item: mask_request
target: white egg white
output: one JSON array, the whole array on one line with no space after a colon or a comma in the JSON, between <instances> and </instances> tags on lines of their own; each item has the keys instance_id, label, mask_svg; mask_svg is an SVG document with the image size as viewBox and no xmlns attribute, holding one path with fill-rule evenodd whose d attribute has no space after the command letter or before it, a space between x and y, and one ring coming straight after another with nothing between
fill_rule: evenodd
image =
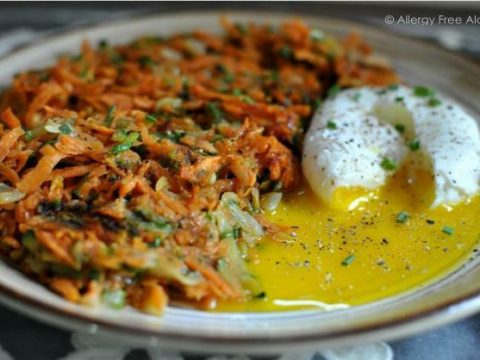
<instances>
[{"instance_id":1,"label":"white egg white","mask_svg":"<svg viewBox=\"0 0 480 360\"><path fill-rule=\"evenodd\" d=\"M408 154L410 154L408 166L422 168L431 172L434 180L435 188L435 199L431 207L459 202L479 192L480 176L480 133L476 121L460 106L448 99L434 95L419 96L414 89L404 86L382 88L366 87L344 90L334 97L326 100L314 115L305 139L302 162L303 171L314 192L327 203L332 201L332 197L336 189L343 187L358 187L368 189L374 189L384 185L389 177L401 167ZM408 146L413 141L418 142L420 148L413 150Z\"/></svg>"}]
</instances>

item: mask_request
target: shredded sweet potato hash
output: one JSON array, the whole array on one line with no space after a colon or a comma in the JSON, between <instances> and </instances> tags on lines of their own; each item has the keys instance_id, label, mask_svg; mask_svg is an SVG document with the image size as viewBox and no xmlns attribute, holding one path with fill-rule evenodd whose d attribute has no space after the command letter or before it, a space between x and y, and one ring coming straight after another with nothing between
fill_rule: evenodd
<instances>
[{"instance_id":1,"label":"shredded sweet potato hash","mask_svg":"<svg viewBox=\"0 0 480 360\"><path fill-rule=\"evenodd\" d=\"M283 192L293 189L301 180L298 154L309 117L322 100L342 88L367 84L384 85L397 82L397 76L387 64L372 55L370 47L354 34L340 42L298 21L288 22L279 27L237 24L222 19L224 34L216 35L201 31L166 38L142 37L128 45L114 46L103 40L96 49L85 41L78 56L62 56L51 68L19 73L0 99L0 246L4 256L21 270L70 301L93 306L99 304L119 308L127 304L147 313L161 314L168 301L204 308L214 307L217 301L244 301L264 296L261 286L248 272L245 263L248 249L266 237L282 241L290 235L280 226L268 223L261 214L277 205Z\"/></svg>"}]
</instances>

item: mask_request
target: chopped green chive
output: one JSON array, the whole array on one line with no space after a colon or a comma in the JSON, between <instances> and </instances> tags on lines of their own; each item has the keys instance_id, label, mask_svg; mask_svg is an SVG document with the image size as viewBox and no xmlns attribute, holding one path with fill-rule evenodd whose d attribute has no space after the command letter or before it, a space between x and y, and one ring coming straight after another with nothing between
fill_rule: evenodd
<instances>
[{"instance_id":1,"label":"chopped green chive","mask_svg":"<svg viewBox=\"0 0 480 360\"><path fill-rule=\"evenodd\" d=\"M388 158L384 158L380 164L383 169L390 171L395 170L397 166L397 164L395 160Z\"/></svg>"},{"instance_id":2,"label":"chopped green chive","mask_svg":"<svg viewBox=\"0 0 480 360\"><path fill-rule=\"evenodd\" d=\"M111 153L115 155L128 150L131 148L133 144L129 143L120 143L122 144L117 144L112 147Z\"/></svg>"},{"instance_id":3,"label":"chopped green chive","mask_svg":"<svg viewBox=\"0 0 480 360\"><path fill-rule=\"evenodd\" d=\"M117 106L113 105L108 108L107 113L105 119L105 123L109 126L112 124L114 117L116 109L116 107Z\"/></svg>"},{"instance_id":4,"label":"chopped green chive","mask_svg":"<svg viewBox=\"0 0 480 360\"><path fill-rule=\"evenodd\" d=\"M311 104L312 110L312 111L316 111L321 105L322 104L322 100L317 98L318 99L314 99Z\"/></svg>"},{"instance_id":5,"label":"chopped green chive","mask_svg":"<svg viewBox=\"0 0 480 360\"><path fill-rule=\"evenodd\" d=\"M217 104L213 102L210 102L206 104L206 108L209 115L213 117L213 121L216 123L217 123L223 120L224 116L224 114L223 112Z\"/></svg>"},{"instance_id":6,"label":"chopped green chive","mask_svg":"<svg viewBox=\"0 0 480 360\"><path fill-rule=\"evenodd\" d=\"M79 74L79 77L83 79L87 78L87 77L89 74L89 68L86 66L85 65Z\"/></svg>"},{"instance_id":7,"label":"chopped green chive","mask_svg":"<svg viewBox=\"0 0 480 360\"><path fill-rule=\"evenodd\" d=\"M335 84L328 89L327 94L328 97L332 97L337 95L341 90L341 87L337 84Z\"/></svg>"},{"instance_id":8,"label":"chopped green chive","mask_svg":"<svg viewBox=\"0 0 480 360\"><path fill-rule=\"evenodd\" d=\"M341 265L346 267L347 266L351 265L355 259L355 255L351 255L347 256L343 261L342 259Z\"/></svg>"},{"instance_id":9,"label":"chopped green chive","mask_svg":"<svg viewBox=\"0 0 480 360\"><path fill-rule=\"evenodd\" d=\"M214 134L211 141L213 143L215 143L224 139L225 137L224 135L220 134Z\"/></svg>"},{"instance_id":10,"label":"chopped green chive","mask_svg":"<svg viewBox=\"0 0 480 360\"><path fill-rule=\"evenodd\" d=\"M22 244L27 248L31 249L36 243L36 239L34 231L30 229L23 233L21 237Z\"/></svg>"},{"instance_id":11,"label":"chopped green chive","mask_svg":"<svg viewBox=\"0 0 480 360\"><path fill-rule=\"evenodd\" d=\"M118 130L113 134L112 139L112 140L122 142L119 144L117 144L112 147L111 152L113 155L117 155L122 152L129 150L138 139L141 135L137 132L132 132L128 133L124 130Z\"/></svg>"},{"instance_id":12,"label":"chopped green chive","mask_svg":"<svg viewBox=\"0 0 480 360\"><path fill-rule=\"evenodd\" d=\"M156 248L160 247L162 243L162 239L159 237L155 237L155 239L151 242L148 244L149 249L150 248Z\"/></svg>"},{"instance_id":13,"label":"chopped green chive","mask_svg":"<svg viewBox=\"0 0 480 360\"><path fill-rule=\"evenodd\" d=\"M124 59L120 54L115 51L113 51L110 55L110 61L111 61L113 65L120 66L123 64L124 60Z\"/></svg>"},{"instance_id":14,"label":"chopped green chive","mask_svg":"<svg viewBox=\"0 0 480 360\"><path fill-rule=\"evenodd\" d=\"M315 42L317 42L322 41L325 37L325 33L320 30L316 29L312 29L310 32L310 39Z\"/></svg>"},{"instance_id":15,"label":"chopped green chive","mask_svg":"<svg viewBox=\"0 0 480 360\"><path fill-rule=\"evenodd\" d=\"M404 97L395 97L395 102L403 102L404 101Z\"/></svg>"},{"instance_id":16,"label":"chopped green chive","mask_svg":"<svg viewBox=\"0 0 480 360\"><path fill-rule=\"evenodd\" d=\"M124 307L125 306L125 302L126 294L124 290L120 289L116 290L105 290L102 294L102 299L105 304L110 307L116 309L120 309Z\"/></svg>"},{"instance_id":17,"label":"chopped green chive","mask_svg":"<svg viewBox=\"0 0 480 360\"><path fill-rule=\"evenodd\" d=\"M228 238L235 239L235 240L239 238L241 234L240 233L240 228L233 228L232 230L226 231L221 234L221 238L223 239Z\"/></svg>"},{"instance_id":18,"label":"chopped green chive","mask_svg":"<svg viewBox=\"0 0 480 360\"><path fill-rule=\"evenodd\" d=\"M32 131L30 130L29 130L25 132L24 137L25 141L29 142L30 141L34 138L34 135Z\"/></svg>"},{"instance_id":19,"label":"chopped green chive","mask_svg":"<svg viewBox=\"0 0 480 360\"><path fill-rule=\"evenodd\" d=\"M415 96L424 97L430 97L434 95L435 94L433 90L427 87L421 86L415 86L413 90Z\"/></svg>"},{"instance_id":20,"label":"chopped green chive","mask_svg":"<svg viewBox=\"0 0 480 360\"><path fill-rule=\"evenodd\" d=\"M173 142L178 143L180 139L184 136L185 136L186 132L181 130L174 130L172 131L168 131L161 134L161 138L165 138L168 139Z\"/></svg>"},{"instance_id":21,"label":"chopped green chive","mask_svg":"<svg viewBox=\"0 0 480 360\"><path fill-rule=\"evenodd\" d=\"M59 126L59 131L63 134L67 135L73 132L71 125L67 123L63 123L63 124Z\"/></svg>"},{"instance_id":22,"label":"chopped green chive","mask_svg":"<svg viewBox=\"0 0 480 360\"><path fill-rule=\"evenodd\" d=\"M413 151L416 151L420 149L420 141L417 139L412 140L409 144L409 148Z\"/></svg>"},{"instance_id":23,"label":"chopped green chive","mask_svg":"<svg viewBox=\"0 0 480 360\"><path fill-rule=\"evenodd\" d=\"M254 104L256 103L254 99L247 95L241 95L240 98L244 103L250 104Z\"/></svg>"},{"instance_id":24,"label":"chopped green chive","mask_svg":"<svg viewBox=\"0 0 480 360\"><path fill-rule=\"evenodd\" d=\"M280 76L279 72L277 69L273 69L263 76L267 81L277 82L279 80Z\"/></svg>"},{"instance_id":25,"label":"chopped green chive","mask_svg":"<svg viewBox=\"0 0 480 360\"><path fill-rule=\"evenodd\" d=\"M398 84L392 84L388 86L388 90L393 90L391 91L396 90L399 88Z\"/></svg>"},{"instance_id":26,"label":"chopped green chive","mask_svg":"<svg viewBox=\"0 0 480 360\"><path fill-rule=\"evenodd\" d=\"M401 133L404 133L405 129L405 126L401 124L396 124L395 127L396 130Z\"/></svg>"},{"instance_id":27,"label":"chopped green chive","mask_svg":"<svg viewBox=\"0 0 480 360\"><path fill-rule=\"evenodd\" d=\"M333 129L331 130L337 129L337 124L333 121L328 121L327 124L327 128L329 129Z\"/></svg>"},{"instance_id":28,"label":"chopped green chive","mask_svg":"<svg viewBox=\"0 0 480 360\"><path fill-rule=\"evenodd\" d=\"M109 43L108 40L104 39L103 39L99 41L99 46L101 49L105 49L105 48L109 47Z\"/></svg>"},{"instance_id":29,"label":"chopped green chive","mask_svg":"<svg viewBox=\"0 0 480 360\"><path fill-rule=\"evenodd\" d=\"M399 223L404 223L408 220L410 216L409 215L406 211L400 211L396 216L396 222Z\"/></svg>"},{"instance_id":30,"label":"chopped green chive","mask_svg":"<svg viewBox=\"0 0 480 360\"><path fill-rule=\"evenodd\" d=\"M156 64L154 60L153 60L148 56L143 56L139 58L138 62L140 66L145 67L154 66Z\"/></svg>"},{"instance_id":31,"label":"chopped green chive","mask_svg":"<svg viewBox=\"0 0 480 360\"><path fill-rule=\"evenodd\" d=\"M267 296L266 292L263 291L259 293L254 295L254 298L257 299L263 299L267 297Z\"/></svg>"},{"instance_id":32,"label":"chopped green chive","mask_svg":"<svg viewBox=\"0 0 480 360\"><path fill-rule=\"evenodd\" d=\"M140 135L138 132L133 132L133 131L128 134L126 140L125 138L125 142L132 143L133 143L139 139Z\"/></svg>"},{"instance_id":33,"label":"chopped green chive","mask_svg":"<svg viewBox=\"0 0 480 360\"><path fill-rule=\"evenodd\" d=\"M232 95L239 97L242 101L248 104L253 104L256 102L248 95L244 94L242 90L237 88L236 88L232 90Z\"/></svg>"},{"instance_id":34,"label":"chopped green chive","mask_svg":"<svg viewBox=\"0 0 480 360\"><path fill-rule=\"evenodd\" d=\"M146 114L145 116L145 120L150 123L155 123L157 122L157 118L154 115L150 114Z\"/></svg>"},{"instance_id":35,"label":"chopped green chive","mask_svg":"<svg viewBox=\"0 0 480 360\"><path fill-rule=\"evenodd\" d=\"M234 82L235 79L234 74L228 71L227 71L224 76L223 79L224 82L229 84L233 82Z\"/></svg>"},{"instance_id":36,"label":"chopped green chive","mask_svg":"<svg viewBox=\"0 0 480 360\"><path fill-rule=\"evenodd\" d=\"M87 275L90 280L99 280L101 275L101 271L98 269L93 268L88 271L88 275Z\"/></svg>"},{"instance_id":37,"label":"chopped green chive","mask_svg":"<svg viewBox=\"0 0 480 360\"><path fill-rule=\"evenodd\" d=\"M288 45L284 45L279 51L279 55L285 58L290 60L293 59L294 55L293 49L289 46Z\"/></svg>"},{"instance_id":38,"label":"chopped green chive","mask_svg":"<svg viewBox=\"0 0 480 360\"><path fill-rule=\"evenodd\" d=\"M248 32L248 28L245 24L237 23L235 25L236 29L240 32L241 35L246 35Z\"/></svg>"},{"instance_id":39,"label":"chopped green chive","mask_svg":"<svg viewBox=\"0 0 480 360\"><path fill-rule=\"evenodd\" d=\"M111 138L114 141L119 142L123 142L125 141L128 134L128 132L124 129L119 129L114 132Z\"/></svg>"},{"instance_id":40,"label":"chopped green chive","mask_svg":"<svg viewBox=\"0 0 480 360\"><path fill-rule=\"evenodd\" d=\"M442 229L442 231L444 234L451 235L454 233L454 229L452 227L448 226L444 226Z\"/></svg>"},{"instance_id":41,"label":"chopped green chive","mask_svg":"<svg viewBox=\"0 0 480 360\"><path fill-rule=\"evenodd\" d=\"M440 106L442 103L439 99L435 98L434 99L433 97L429 99L428 104L429 106L434 107Z\"/></svg>"},{"instance_id":42,"label":"chopped green chive","mask_svg":"<svg viewBox=\"0 0 480 360\"><path fill-rule=\"evenodd\" d=\"M83 60L83 54L79 54L75 55L70 57L70 58L72 62L81 62L79 61Z\"/></svg>"}]
</instances>

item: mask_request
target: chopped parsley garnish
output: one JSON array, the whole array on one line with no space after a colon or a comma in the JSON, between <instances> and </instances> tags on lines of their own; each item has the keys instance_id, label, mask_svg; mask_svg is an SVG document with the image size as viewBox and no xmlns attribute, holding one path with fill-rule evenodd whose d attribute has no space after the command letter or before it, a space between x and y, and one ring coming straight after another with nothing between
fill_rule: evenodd
<instances>
[{"instance_id":1,"label":"chopped parsley garnish","mask_svg":"<svg viewBox=\"0 0 480 360\"><path fill-rule=\"evenodd\" d=\"M399 223L404 223L409 219L410 215L405 211L400 211L396 216L396 222Z\"/></svg>"},{"instance_id":2,"label":"chopped parsley garnish","mask_svg":"<svg viewBox=\"0 0 480 360\"><path fill-rule=\"evenodd\" d=\"M440 106L443 103L438 99L433 97L429 99L428 104L429 106L434 107Z\"/></svg>"},{"instance_id":3,"label":"chopped parsley garnish","mask_svg":"<svg viewBox=\"0 0 480 360\"><path fill-rule=\"evenodd\" d=\"M150 123L155 123L157 122L157 118L154 115L150 114L146 114L145 116L145 120Z\"/></svg>"},{"instance_id":4,"label":"chopped parsley garnish","mask_svg":"<svg viewBox=\"0 0 480 360\"><path fill-rule=\"evenodd\" d=\"M404 97L395 97L395 101L398 102L403 102L404 101Z\"/></svg>"},{"instance_id":5,"label":"chopped parsley garnish","mask_svg":"<svg viewBox=\"0 0 480 360\"><path fill-rule=\"evenodd\" d=\"M397 168L397 164L395 160L385 157L380 164L383 169L390 171L394 170Z\"/></svg>"},{"instance_id":6,"label":"chopped parsley garnish","mask_svg":"<svg viewBox=\"0 0 480 360\"><path fill-rule=\"evenodd\" d=\"M224 114L222 110L220 108L217 103L211 102L210 102L206 104L207 112L208 112L210 116L212 116L214 122L217 123L223 120L224 116Z\"/></svg>"},{"instance_id":7,"label":"chopped parsley garnish","mask_svg":"<svg viewBox=\"0 0 480 360\"><path fill-rule=\"evenodd\" d=\"M337 129L337 125L333 120L332 122L331 120L327 122L327 128L329 129L333 129L331 130Z\"/></svg>"},{"instance_id":8,"label":"chopped parsley garnish","mask_svg":"<svg viewBox=\"0 0 480 360\"><path fill-rule=\"evenodd\" d=\"M451 235L454 233L454 229L452 227L448 226L444 226L442 229L442 231L444 234Z\"/></svg>"},{"instance_id":9,"label":"chopped parsley garnish","mask_svg":"<svg viewBox=\"0 0 480 360\"><path fill-rule=\"evenodd\" d=\"M419 150L420 148L420 141L417 139L412 140L409 144L409 146L410 150L415 151Z\"/></svg>"},{"instance_id":10,"label":"chopped parsley garnish","mask_svg":"<svg viewBox=\"0 0 480 360\"><path fill-rule=\"evenodd\" d=\"M105 119L105 123L109 126L111 125L114 118L115 113L116 109L117 108L113 105L108 108L107 113Z\"/></svg>"},{"instance_id":11,"label":"chopped parsley garnish","mask_svg":"<svg viewBox=\"0 0 480 360\"><path fill-rule=\"evenodd\" d=\"M341 90L341 87L337 84L335 84L328 89L327 94L328 97L332 97L337 95Z\"/></svg>"},{"instance_id":12,"label":"chopped parsley garnish","mask_svg":"<svg viewBox=\"0 0 480 360\"><path fill-rule=\"evenodd\" d=\"M404 133L405 129L405 126L401 124L396 124L395 127L396 130L401 133Z\"/></svg>"},{"instance_id":13,"label":"chopped parsley garnish","mask_svg":"<svg viewBox=\"0 0 480 360\"><path fill-rule=\"evenodd\" d=\"M341 265L344 266L348 266L352 264L355 259L355 255L351 255L347 256L343 261L342 259Z\"/></svg>"},{"instance_id":14,"label":"chopped parsley garnish","mask_svg":"<svg viewBox=\"0 0 480 360\"><path fill-rule=\"evenodd\" d=\"M415 86L413 90L415 96L424 97L430 97L434 95L435 94L433 90L427 87L421 86Z\"/></svg>"}]
</instances>

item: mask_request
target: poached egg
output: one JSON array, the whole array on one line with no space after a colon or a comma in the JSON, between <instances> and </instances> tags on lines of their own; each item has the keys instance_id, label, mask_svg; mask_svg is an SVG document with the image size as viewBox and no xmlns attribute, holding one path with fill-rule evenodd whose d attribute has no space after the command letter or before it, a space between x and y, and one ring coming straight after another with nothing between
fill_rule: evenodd
<instances>
[{"instance_id":1,"label":"poached egg","mask_svg":"<svg viewBox=\"0 0 480 360\"><path fill-rule=\"evenodd\" d=\"M404 166L412 173L419 170L429 172L433 180L435 194L431 207L455 204L468 198L478 192L480 183L480 133L476 121L460 106L448 99L438 96L430 89L422 87L395 86L386 87L364 87L342 91L334 97L326 100L314 115L305 139L302 162L303 171L314 193L328 204L345 206L345 202L337 200L347 192L352 199L358 194L381 188L394 173Z\"/></svg>"}]
</instances>

